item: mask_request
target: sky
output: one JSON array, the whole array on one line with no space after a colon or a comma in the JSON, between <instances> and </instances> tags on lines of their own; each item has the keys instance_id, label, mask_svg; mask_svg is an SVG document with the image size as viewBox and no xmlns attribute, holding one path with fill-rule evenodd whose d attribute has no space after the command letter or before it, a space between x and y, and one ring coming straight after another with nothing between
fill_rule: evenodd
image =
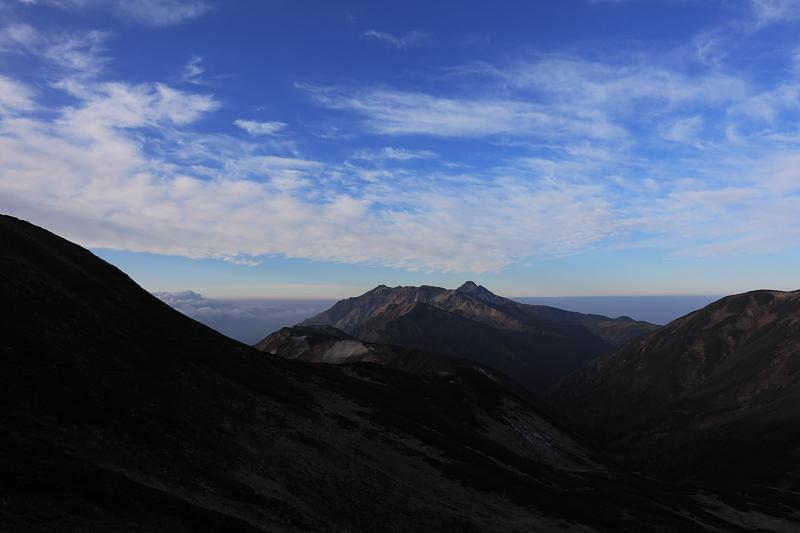
<instances>
[{"instance_id":1,"label":"sky","mask_svg":"<svg viewBox=\"0 0 800 533\"><path fill-rule=\"evenodd\" d=\"M320 301L356 296L380 284L457 287L469 279L507 297L572 297L722 295L763 288L795 291L800 281L800 0L439 1L177 0L0 0L0 212L35 223L87 248L178 308L190 300L248 299L250 312L262 314L317 310ZM256 299L317 300L258 311Z\"/></svg>"}]
</instances>

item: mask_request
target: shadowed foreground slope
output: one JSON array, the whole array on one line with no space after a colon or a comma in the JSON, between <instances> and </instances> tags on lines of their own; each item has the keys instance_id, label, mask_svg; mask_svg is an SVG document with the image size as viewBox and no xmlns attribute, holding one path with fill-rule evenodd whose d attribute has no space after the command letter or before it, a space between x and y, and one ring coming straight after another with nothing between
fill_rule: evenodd
<instances>
[{"instance_id":1,"label":"shadowed foreground slope","mask_svg":"<svg viewBox=\"0 0 800 533\"><path fill-rule=\"evenodd\" d=\"M176 312L134 284L127 276L80 248L41 229L9 217L0 217L0 299L0 504L0 528L4 531L532 531L741 531L738 527L700 508L694 495L623 473L535 409L482 374L454 361L451 367L437 363L433 373L411 373L368 363L336 366L287 361L235 342ZM424 370L427 364L408 352L398 366Z\"/></svg>"}]
</instances>

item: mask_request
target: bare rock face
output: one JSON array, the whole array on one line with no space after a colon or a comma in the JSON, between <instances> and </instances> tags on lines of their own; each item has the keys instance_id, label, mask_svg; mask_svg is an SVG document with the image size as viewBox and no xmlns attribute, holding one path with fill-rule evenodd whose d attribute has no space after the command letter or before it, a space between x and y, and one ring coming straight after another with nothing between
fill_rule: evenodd
<instances>
[{"instance_id":1,"label":"bare rock face","mask_svg":"<svg viewBox=\"0 0 800 533\"><path fill-rule=\"evenodd\" d=\"M612 352L592 362L551 387L546 395L548 401L586 430L608 449L625 456L640 467L676 476L703 475L718 476L747 464L748 474L755 478L786 475L790 478L800 472L800 455L795 452L800 436L800 292L755 291L725 298L673 322L658 331L630 341ZM758 457L758 469L746 458ZM777 446L776 438L785 443Z\"/></svg>"}]
</instances>

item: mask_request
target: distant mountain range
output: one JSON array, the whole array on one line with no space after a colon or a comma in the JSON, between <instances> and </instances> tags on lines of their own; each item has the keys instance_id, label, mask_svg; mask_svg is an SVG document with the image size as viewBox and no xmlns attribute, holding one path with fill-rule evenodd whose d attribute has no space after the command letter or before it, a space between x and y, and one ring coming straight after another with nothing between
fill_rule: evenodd
<instances>
[{"instance_id":1,"label":"distant mountain range","mask_svg":"<svg viewBox=\"0 0 800 533\"><path fill-rule=\"evenodd\" d=\"M302 322L299 326L323 325L337 328L362 342L403 346L463 358L498 368L531 390L540 390L629 339L656 330L658 326L624 317L612 318L566 311L547 306L525 305L496 295L471 281L454 290L428 286L390 288L382 285L358 297L340 301L328 310Z\"/></svg>"},{"instance_id":2,"label":"distant mountain range","mask_svg":"<svg viewBox=\"0 0 800 533\"><path fill-rule=\"evenodd\" d=\"M329 326L297 326L266 349L304 354L305 361L275 356L231 340L170 308L88 251L26 222L0 215L0 507L0 531L363 532L437 531L450 532L596 531L689 532L799 531L798 456L800 413L797 382L800 294L762 291L727 298L661 329L631 340L550 387L546 398L571 416L563 418L493 367L418 349L369 342ZM412 304L405 314L426 313L501 331L530 331L540 323L511 321L504 301L468 295L461 315L423 302L405 302L360 320L351 331L384 313ZM466 301L486 319L473 321ZM595 440L611 457L582 438L581 432ZM347 362L371 354L375 362Z\"/></svg>"}]
</instances>

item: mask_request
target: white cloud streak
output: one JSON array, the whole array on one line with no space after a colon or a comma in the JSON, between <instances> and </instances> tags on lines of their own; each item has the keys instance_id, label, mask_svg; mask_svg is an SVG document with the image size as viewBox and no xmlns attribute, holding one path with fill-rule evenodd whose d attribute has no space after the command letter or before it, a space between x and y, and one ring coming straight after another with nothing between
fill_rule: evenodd
<instances>
[{"instance_id":1,"label":"white cloud streak","mask_svg":"<svg viewBox=\"0 0 800 533\"><path fill-rule=\"evenodd\" d=\"M789 22L800 18L800 0L750 0L753 11L756 21L756 27L763 27L771 24L783 22Z\"/></svg>"},{"instance_id":2,"label":"white cloud streak","mask_svg":"<svg viewBox=\"0 0 800 533\"><path fill-rule=\"evenodd\" d=\"M505 94L504 99L496 96L464 97L443 96L382 88L350 91L341 88L298 85L318 104L329 108L353 112L363 117L363 126L375 133L391 135L425 135L469 138L504 135L542 139L547 142L578 138L617 143L629 142L631 135L626 123L633 119L645 124L648 119L657 120L666 112L682 114L684 109L694 106L709 106L719 108L744 99L748 86L741 80L730 76L714 75L692 77L640 63L621 68L569 58L544 56L539 61L521 64L503 71L481 65L465 69L465 73L479 72L492 78L496 91L483 86L481 93Z\"/></svg>"},{"instance_id":3,"label":"white cloud streak","mask_svg":"<svg viewBox=\"0 0 800 533\"><path fill-rule=\"evenodd\" d=\"M354 159L372 161L376 161L389 159L402 161L416 159L426 159L436 157L436 153L424 150L415 150L397 149L390 147L385 147L380 150L372 150L364 149L356 151L352 157Z\"/></svg>"},{"instance_id":4,"label":"white cloud streak","mask_svg":"<svg viewBox=\"0 0 800 533\"><path fill-rule=\"evenodd\" d=\"M179 77L180 81L186 82L198 85L204 83L199 76L205 72L205 68L201 65L202 59L201 57L193 57L183 68Z\"/></svg>"},{"instance_id":5,"label":"white cloud streak","mask_svg":"<svg viewBox=\"0 0 800 533\"><path fill-rule=\"evenodd\" d=\"M27 25L19 24L0 29L0 51L37 55L54 65L60 67L61 71L73 77L88 78L93 77L105 67L108 60L100 55L103 50L103 42L109 37L109 33L94 31L86 32L82 34L54 35L42 33Z\"/></svg>"},{"instance_id":6,"label":"white cloud streak","mask_svg":"<svg viewBox=\"0 0 800 533\"><path fill-rule=\"evenodd\" d=\"M195 0L123 0L115 3L115 11L120 18L131 20L145 25L156 26L166 26L180 23L188 19L198 18L211 8L207 3Z\"/></svg>"},{"instance_id":7,"label":"white cloud streak","mask_svg":"<svg viewBox=\"0 0 800 533\"><path fill-rule=\"evenodd\" d=\"M16 115L34 109L35 105L33 99L32 91L11 79L0 75L0 114L5 115Z\"/></svg>"},{"instance_id":8,"label":"white cloud streak","mask_svg":"<svg viewBox=\"0 0 800 533\"><path fill-rule=\"evenodd\" d=\"M242 120L235 120L234 125L246 131L252 135L274 135L284 129L287 125L286 123L278 122L269 122L263 123L254 121Z\"/></svg>"},{"instance_id":9,"label":"white cloud streak","mask_svg":"<svg viewBox=\"0 0 800 533\"><path fill-rule=\"evenodd\" d=\"M478 137L507 134L518 135L538 134L553 137L574 136L608 138L624 135L624 131L606 121L601 114L585 117L577 117L571 114L553 115L547 107L522 101L487 99L465 99L438 97L427 94L379 89L363 91L347 95L319 88L307 87L316 102L329 108L353 111L365 116L365 126L375 133L393 135L424 134L442 137Z\"/></svg>"},{"instance_id":10,"label":"white cloud streak","mask_svg":"<svg viewBox=\"0 0 800 533\"><path fill-rule=\"evenodd\" d=\"M198 0L23 0L24 4L45 4L66 10L97 9L111 11L114 15L123 20L149 26L167 26L177 24L201 16L210 9L209 3Z\"/></svg>"},{"instance_id":11,"label":"white cloud streak","mask_svg":"<svg viewBox=\"0 0 800 533\"><path fill-rule=\"evenodd\" d=\"M373 30L364 31L364 36L375 38L381 41L391 44L399 50L406 49L419 45L428 36L425 34L417 31L413 31L399 38L391 34L384 32L380 32Z\"/></svg>"}]
</instances>

